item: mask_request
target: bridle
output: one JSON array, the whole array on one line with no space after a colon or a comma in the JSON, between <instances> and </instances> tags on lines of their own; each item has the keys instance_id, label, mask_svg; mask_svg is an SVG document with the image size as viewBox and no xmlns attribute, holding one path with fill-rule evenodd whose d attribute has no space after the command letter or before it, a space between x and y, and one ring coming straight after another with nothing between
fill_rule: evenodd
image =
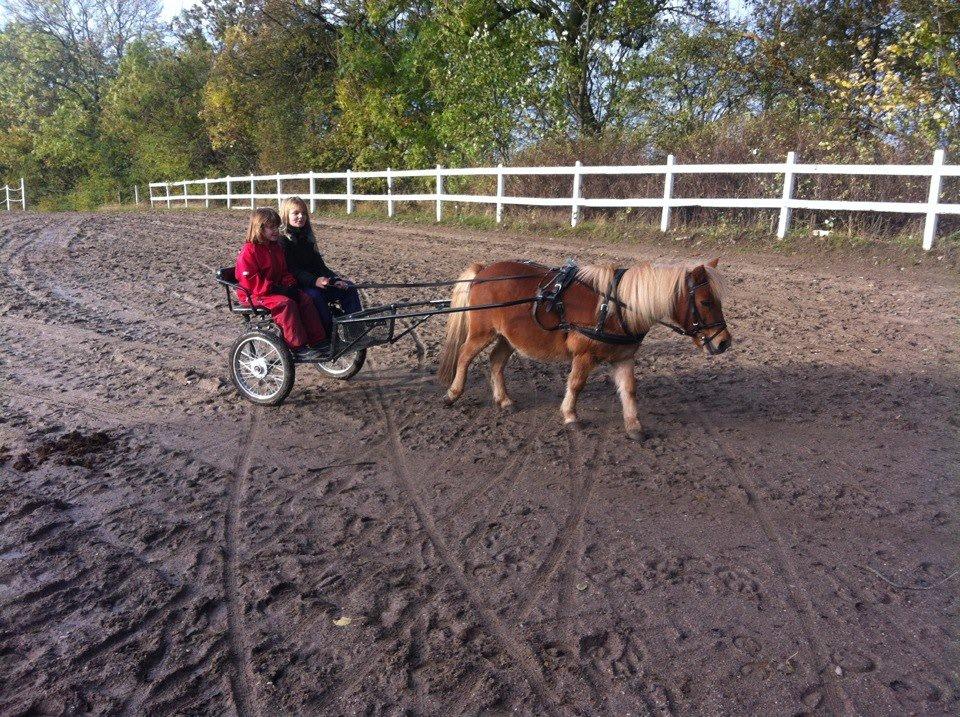
<instances>
[{"instance_id":1,"label":"bridle","mask_svg":"<svg viewBox=\"0 0 960 717\"><path fill-rule=\"evenodd\" d=\"M700 287L709 286L709 278L696 284L692 275L688 273L685 278L685 282L688 298L688 328L683 328L667 322L660 321L661 324L682 335L694 338L699 334L704 334L712 329L717 329L708 336L701 336L702 340L710 355L715 355L721 352L713 345L713 340L726 329L726 323L724 319L710 323L705 323L696 304L696 292Z\"/></svg>"}]
</instances>

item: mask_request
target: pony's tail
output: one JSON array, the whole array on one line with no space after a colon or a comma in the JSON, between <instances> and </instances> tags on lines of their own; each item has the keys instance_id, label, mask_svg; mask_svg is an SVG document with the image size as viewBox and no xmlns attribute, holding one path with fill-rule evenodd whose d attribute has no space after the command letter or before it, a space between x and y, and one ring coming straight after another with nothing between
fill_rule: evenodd
<instances>
[{"instance_id":1,"label":"pony's tail","mask_svg":"<svg viewBox=\"0 0 960 717\"><path fill-rule=\"evenodd\" d=\"M438 372L438 381L444 386L448 386L452 383L455 373L460 348L466 340L468 331L468 312L454 312L448 315L445 340L440 355L440 364ZM459 283L455 284L451 294L451 308L461 308L469 305L469 297L472 284L468 282L474 279L483 267L481 263L473 263L465 269L458 278Z\"/></svg>"}]
</instances>

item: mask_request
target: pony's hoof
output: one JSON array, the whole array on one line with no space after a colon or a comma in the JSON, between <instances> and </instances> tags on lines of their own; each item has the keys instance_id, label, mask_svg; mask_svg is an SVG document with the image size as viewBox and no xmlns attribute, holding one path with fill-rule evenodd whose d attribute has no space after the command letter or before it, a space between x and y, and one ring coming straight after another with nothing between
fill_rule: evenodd
<instances>
[{"instance_id":1,"label":"pony's hoof","mask_svg":"<svg viewBox=\"0 0 960 717\"><path fill-rule=\"evenodd\" d=\"M627 438L634 441L641 442L645 439L645 432L641 430L635 429L627 430L626 433Z\"/></svg>"},{"instance_id":2,"label":"pony's hoof","mask_svg":"<svg viewBox=\"0 0 960 717\"><path fill-rule=\"evenodd\" d=\"M448 408L453 406L457 399L457 397L452 397L448 394L444 394L442 401L443 405Z\"/></svg>"},{"instance_id":3,"label":"pony's hoof","mask_svg":"<svg viewBox=\"0 0 960 717\"><path fill-rule=\"evenodd\" d=\"M517 410L516 404L512 401L506 401L498 404L500 410L504 413L515 413Z\"/></svg>"}]
</instances>

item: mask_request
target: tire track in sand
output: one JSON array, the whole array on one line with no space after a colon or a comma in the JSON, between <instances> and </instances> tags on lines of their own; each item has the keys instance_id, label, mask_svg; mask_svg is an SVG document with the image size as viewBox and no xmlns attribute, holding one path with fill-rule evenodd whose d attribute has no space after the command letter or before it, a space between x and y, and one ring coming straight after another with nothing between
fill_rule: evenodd
<instances>
[{"instance_id":1,"label":"tire track in sand","mask_svg":"<svg viewBox=\"0 0 960 717\"><path fill-rule=\"evenodd\" d=\"M482 481L469 489L463 498L456 502L449 512L450 516L454 516L473 499L485 493L506 475L512 476L499 501L495 501L480 520L462 537L461 558L468 550L474 533L496 513L502 511L534 452L531 447L551 423L545 418L539 422L539 427L533 439L527 442L527 449L518 454L494 477ZM565 430L567 439L568 465L571 501L568 513L572 515L581 499L586 506L583 494L585 483L585 461L579 460L582 456L579 426L566 426ZM478 669L468 685L444 704L441 714L462 714L475 700L478 693L485 685L491 674ZM559 554L563 556L577 555L572 561L568 558L565 564L565 573L561 581L560 592L564 591L566 575L570 575L570 591L573 591L571 562L579 563L578 545L582 551L582 518L569 536L571 542L576 542L578 546L566 545ZM536 575L546 564L545 560L527 588L529 597L535 602L536 596L532 596L532 591L542 595L550 578L544 580L542 590L537 591L533 586L541 580ZM591 695L596 699L597 695L596 680L585 671L581 676ZM564 531L561 527L551 548L556 547ZM518 624L522 622L525 615L521 615L515 619ZM597 454L606 435L597 444ZM560 564L554 565L554 573ZM578 462L581 468L574 467Z\"/></svg>"},{"instance_id":2,"label":"tire track in sand","mask_svg":"<svg viewBox=\"0 0 960 717\"><path fill-rule=\"evenodd\" d=\"M859 713L850 697L830 668L830 656L817 630L813 602L805 583L791 559L783 540L764 502L760 489L769 490L761 476L756 482L741 466L734 453L719 434L712 422L701 410L692 411L688 408L689 403L685 400L681 411L687 416L688 424L693 421L698 422L719 449L720 457L737 477L749 505L765 535L775 550L780 566L772 566L780 576L801 622L808 644L818 663L816 673L825 692L825 705L830 713L853 715ZM686 396L679 382L675 381L679 395Z\"/></svg>"},{"instance_id":3,"label":"tire track in sand","mask_svg":"<svg viewBox=\"0 0 960 717\"><path fill-rule=\"evenodd\" d=\"M548 416L544 416L537 423L537 428L533 435L526 440L522 450L515 451L505 466L491 476L481 476L472 482L457 499L453 501L442 511L450 521L460 515L464 509L486 494L508 475L509 479L499 502L495 502L483 513L483 517L460 540L465 541L487 521L493 513L503 509L513 489L518 482L530 459L534 454L534 447L551 424ZM476 425L482 416L488 415L487 411L479 411L471 422L470 427ZM562 372L552 371L548 368L547 372L551 378L562 378ZM534 363L524 361L523 368L529 370ZM459 442L455 448L459 449Z\"/></svg>"},{"instance_id":4,"label":"tire track in sand","mask_svg":"<svg viewBox=\"0 0 960 717\"><path fill-rule=\"evenodd\" d=\"M432 515L427 509L406 468L401 441L390 411L379 389L375 388L372 400L377 406L385 425L390 441L392 467L394 476L443 563L456 583L460 586L487 632L504 652L512 658L517 667L526 679L536 697L550 714L558 714L559 698L543 677L541 666L527 645L515 639L507 627L484 601L475 584L460 569L451 551L438 530Z\"/></svg>"},{"instance_id":5,"label":"tire track in sand","mask_svg":"<svg viewBox=\"0 0 960 717\"><path fill-rule=\"evenodd\" d=\"M241 514L246 495L254 444L257 438L262 409L256 406L250 413L250 419L236 463L233 480L229 485L227 508L224 523L224 569L223 578L225 598L228 604L227 616L229 652L234 674L230 677L231 693L239 715L259 715L256 702L255 680L250 660L248 637L244 623L242 599L238 585Z\"/></svg>"},{"instance_id":6,"label":"tire track in sand","mask_svg":"<svg viewBox=\"0 0 960 717\"><path fill-rule=\"evenodd\" d=\"M311 709L319 711L325 710L338 698L354 687L375 669L388 646L382 644L373 648L366 656L344 671L325 692L309 705ZM399 636L417 621L423 612L446 585L450 578L450 573L446 571L427 583L424 596L405 607L395 625L384 633L378 640L384 644ZM443 471L461 454L460 450L482 419L491 417L489 408L482 408L473 412L472 416L455 431L451 444L421 472L428 475ZM528 447L502 467L491 480L491 486L507 475L512 475L510 487L518 480L532 453ZM471 534L498 508L496 503L487 512L484 518L462 538L459 559L464 560ZM391 439L388 435L363 454L372 453L374 449L389 447ZM378 411L380 404L370 400L369 387L366 383L355 390L364 391L369 404ZM403 508L388 515L388 521L402 518L407 509ZM541 421L536 436L540 436L548 425L547 421ZM473 678L478 684L484 676L481 670ZM444 709L439 714L458 713L463 710L451 712ZM506 494L499 505L501 509L506 500ZM400 424L397 429L401 430L409 425ZM390 387L379 384L380 390ZM473 694L476 685L468 690Z\"/></svg>"},{"instance_id":7,"label":"tire track in sand","mask_svg":"<svg viewBox=\"0 0 960 717\"><path fill-rule=\"evenodd\" d=\"M564 558L581 532L582 525L597 476L596 470L588 470L588 464L596 458L612 429L607 428L597 441L590 459L585 458L582 445L583 431L578 423L565 425L568 444L568 469L572 488L570 505L566 519L539 567L535 570L530 581L527 594L512 617L515 622L522 622L547 590L553 577L560 568Z\"/></svg>"}]
</instances>

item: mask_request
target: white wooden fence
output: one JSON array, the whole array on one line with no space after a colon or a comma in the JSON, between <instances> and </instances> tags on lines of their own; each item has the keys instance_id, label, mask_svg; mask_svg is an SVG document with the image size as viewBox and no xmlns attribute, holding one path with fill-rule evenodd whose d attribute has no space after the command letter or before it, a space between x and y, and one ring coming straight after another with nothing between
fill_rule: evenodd
<instances>
[{"instance_id":1,"label":"white wooden fence","mask_svg":"<svg viewBox=\"0 0 960 717\"><path fill-rule=\"evenodd\" d=\"M515 167L443 168L413 170L357 171L262 175L150 183L150 204L189 206L189 202L202 202L209 208L211 200L225 200L228 208L251 209L258 200L280 201L291 194L283 192L283 182L291 180L309 181L309 191L298 195L309 201L312 213L318 201L345 201L347 213L352 213L356 201L386 202L388 216L393 216L396 201L435 201L437 222L442 219L444 201L496 205L496 221L501 222L504 205L571 207L571 226L578 225L581 207L620 208L661 208L661 231L669 231L672 208L696 207L780 210L777 236L784 239L790 228L792 210L796 209L904 213L925 215L923 249L932 249L939 215L960 215L960 204L940 203L942 177L960 176L960 165L945 165L943 150L936 150L931 165L852 165L797 164L794 152L789 152L784 163L732 164L676 164L671 154L663 165L613 166L583 166L579 161L572 167ZM929 177L929 192L927 202L832 201L795 199L794 195L796 175L901 176ZM770 174L783 176L781 196L776 198L686 198L673 196L674 177L679 174ZM598 198L581 196L582 177L591 175L664 175L663 198ZM557 198L511 196L504 193L504 177L525 175L572 175L571 195ZM452 176L497 176L496 195L445 194L443 178ZM407 177L435 177L435 192L415 194L393 193L394 179ZM358 194L353 191L353 182L358 179L385 179L386 194ZM316 193L316 180L345 180L345 193ZM270 182L270 192L257 191L257 183ZM211 195L211 186L224 185L224 191ZM203 193L190 193L190 187L202 185Z\"/></svg>"},{"instance_id":2,"label":"white wooden fence","mask_svg":"<svg viewBox=\"0 0 960 717\"><path fill-rule=\"evenodd\" d=\"M7 184L0 188L0 206L5 206L6 211L11 211L12 206L16 204L20 204L22 210L26 210L26 204L25 181L22 177L18 186L11 187ZM17 194L20 196L11 196Z\"/></svg>"}]
</instances>

